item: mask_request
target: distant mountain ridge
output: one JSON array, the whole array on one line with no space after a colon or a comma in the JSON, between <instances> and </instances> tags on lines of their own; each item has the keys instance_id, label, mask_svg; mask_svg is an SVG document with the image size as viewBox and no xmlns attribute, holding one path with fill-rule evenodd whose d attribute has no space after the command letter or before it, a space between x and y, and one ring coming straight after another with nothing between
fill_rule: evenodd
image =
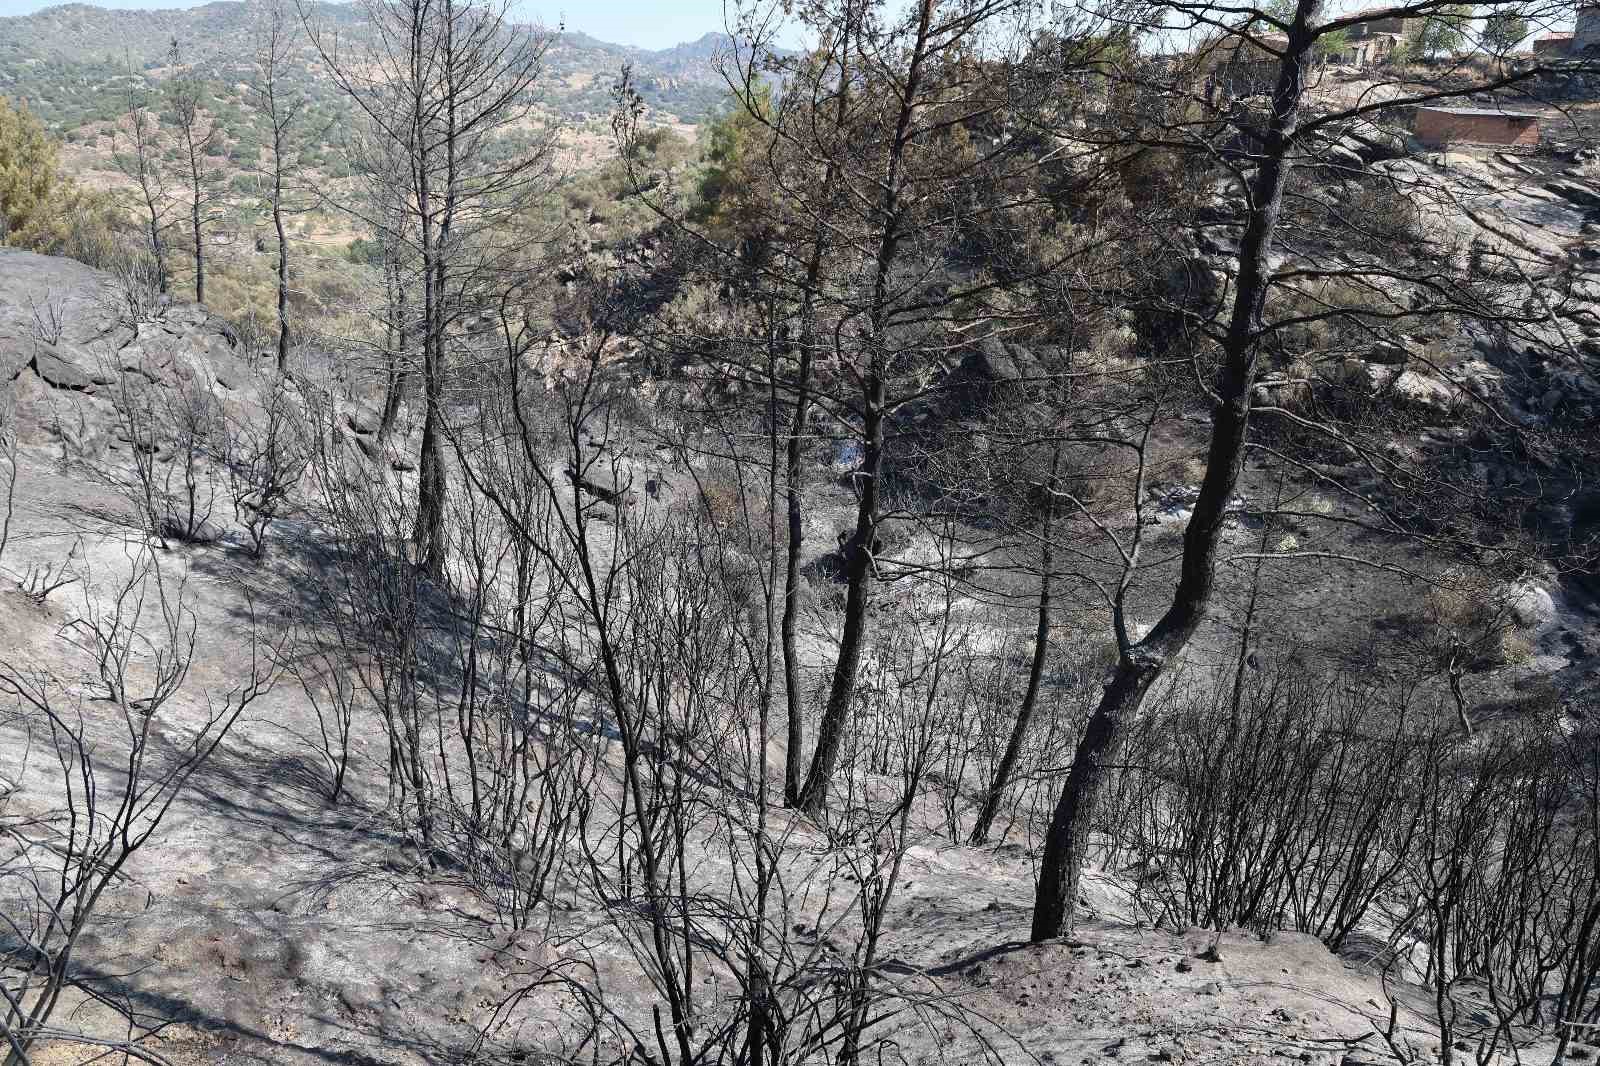
<instances>
[{"instance_id":1,"label":"distant mountain ridge","mask_svg":"<svg viewBox=\"0 0 1600 1066\"><path fill-rule=\"evenodd\" d=\"M256 5L248 0L218 0L201 6L178 10L106 9L79 2L56 6L27 15L0 18L0 94L24 98L34 112L59 134L105 119L117 101L119 80L129 68L158 79L173 38L183 46L185 59L224 86L237 84L247 71ZM610 111L612 89L624 61L632 65L637 86L650 108L686 122L698 122L716 109L727 89L712 60L733 42L721 32L656 51L605 42L580 31L563 31L553 41L546 58L546 74L539 96L557 118L580 122L601 118ZM363 22L359 9L352 4L318 3L316 16L339 30L359 36ZM313 95L326 96L332 89L308 45L299 57L299 71Z\"/></svg>"}]
</instances>

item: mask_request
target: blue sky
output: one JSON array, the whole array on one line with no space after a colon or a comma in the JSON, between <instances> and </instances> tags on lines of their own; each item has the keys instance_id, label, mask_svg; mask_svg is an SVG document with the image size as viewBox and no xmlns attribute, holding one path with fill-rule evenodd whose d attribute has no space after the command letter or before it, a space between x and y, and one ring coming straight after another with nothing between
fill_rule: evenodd
<instances>
[{"instance_id":1,"label":"blue sky","mask_svg":"<svg viewBox=\"0 0 1600 1066\"><path fill-rule=\"evenodd\" d=\"M723 0L519 0L519 16L552 25L563 20L568 29L581 31L606 41L648 48L661 48L723 29ZM196 6L203 0L90 0L97 6L123 8L163 8ZM62 2L62 0L0 0L0 16L23 15Z\"/></svg>"}]
</instances>

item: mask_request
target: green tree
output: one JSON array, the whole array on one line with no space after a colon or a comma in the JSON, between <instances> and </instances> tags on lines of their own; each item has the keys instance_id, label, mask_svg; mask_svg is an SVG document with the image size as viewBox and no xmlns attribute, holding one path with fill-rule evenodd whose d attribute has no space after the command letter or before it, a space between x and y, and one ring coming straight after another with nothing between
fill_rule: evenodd
<instances>
[{"instance_id":1,"label":"green tree","mask_svg":"<svg viewBox=\"0 0 1600 1066\"><path fill-rule=\"evenodd\" d=\"M1514 9L1497 9L1484 16L1481 43L1484 49L1496 55L1503 55L1516 49L1531 33L1530 21L1520 12Z\"/></svg>"},{"instance_id":2,"label":"green tree","mask_svg":"<svg viewBox=\"0 0 1600 1066\"><path fill-rule=\"evenodd\" d=\"M71 183L60 171L57 145L47 134L42 124L23 106L13 106L7 97L0 96L0 243L35 250L47 250L63 239L68 207L75 195Z\"/></svg>"},{"instance_id":3,"label":"green tree","mask_svg":"<svg viewBox=\"0 0 1600 1066\"><path fill-rule=\"evenodd\" d=\"M1414 45L1415 55L1430 56L1461 51L1467 43L1468 31L1473 20L1473 11L1471 5L1460 4L1443 7L1423 18L1422 26L1415 38Z\"/></svg>"},{"instance_id":4,"label":"green tree","mask_svg":"<svg viewBox=\"0 0 1600 1066\"><path fill-rule=\"evenodd\" d=\"M696 217L718 228L741 231L754 227L765 214L760 176L765 161L762 157L768 138L765 124L759 116L772 116L771 88L763 84L758 87L750 108L742 104L728 107L711 123L705 140L704 167L698 183Z\"/></svg>"}]
</instances>

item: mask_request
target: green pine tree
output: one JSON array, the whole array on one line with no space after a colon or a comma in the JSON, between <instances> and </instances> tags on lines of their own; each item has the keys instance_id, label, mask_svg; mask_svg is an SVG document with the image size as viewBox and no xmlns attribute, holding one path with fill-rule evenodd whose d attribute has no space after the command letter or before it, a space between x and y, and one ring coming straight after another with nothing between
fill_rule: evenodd
<instances>
[{"instance_id":1,"label":"green pine tree","mask_svg":"<svg viewBox=\"0 0 1600 1066\"><path fill-rule=\"evenodd\" d=\"M0 96L0 243L35 250L49 250L65 237L66 206L73 197L73 189L60 171L57 145L26 106L13 106L8 98Z\"/></svg>"}]
</instances>

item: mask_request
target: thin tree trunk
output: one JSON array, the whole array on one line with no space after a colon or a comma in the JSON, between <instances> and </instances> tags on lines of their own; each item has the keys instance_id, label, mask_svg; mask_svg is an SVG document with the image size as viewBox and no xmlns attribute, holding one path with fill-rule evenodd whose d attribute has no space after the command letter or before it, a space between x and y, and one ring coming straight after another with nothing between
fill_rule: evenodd
<instances>
[{"instance_id":1,"label":"thin tree trunk","mask_svg":"<svg viewBox=\"0 0 1600 1066\"><path fill-rule=\"evenodd\" d=\"M403 400L407 376L404 370L392 367L378 435L382 439L387 437L392 431L395 423L400 405Z\"/></svg>"},{"instance_id":2,"label":"thin tree trunk","mask_svg":"<svg viewBox=\"0 0 1600 1066\"><path fill-rule=\"evenodd\" d=\"M157 264L159 293L164 294L168 293L168 274L163 243L161 238L160 213L156 203L156 195L151 186L151 179L147 172L146 153L150 150L136 129L136 150L139 154L139 183L145 203L152 251Z\"/></svg>"},{"instance_id":3,"label":"thin tree trunk","mask_svg":"<svg viewBox=\"0 0 1600 1066\"><path fill-rule=\"evenodd\" d=\"M216 131L214 121L203 138L197 139L201 121L200 87L191 70L188 74L175 74L167 83L167 100L179 123L185 152L190 199L196 302L203 303L205 287L202 211L204 200L203 190L208 183L202 176L203 157L213 143ZM170 63L176 71L180 64L180 46L175 37L171 42Z\"/></svg>"},{"instance_id":4,"label":"thin tree trunk","mask_svg":"<svg viewBox=\"0 0 1600 1066\"><path fill-rule=\"evenodd\" d=\"M284 207L285 176L289 166L285 158L286 139L305 99L290 92L287 98L280 94L279 74L287 61L290 48L284 25L285 11L281 0L269 0L264 13L265 21L258 32L256 58L257 76L252 85L256 106L265 112L271 127L272 172L271 203L272 221L277 242L276 269L277 290L276 299L277 333L275 362L279 375L287 374L291 333L289 321L289 257Z\"/></svg>"},{"instance_id":5,"label":"thin tree trunk","mask_svg":"<svg viewBox=\"0 0 1600 1066\"><path fill-rule=\"evenodd\" d=\"M420 565L432 575L442 575L445 559L444 499L446 491L442 430L443 378L445 363L445 341L449 246L458 190L456 106L454 43L454 6L452 0L445 0L443 12L446 129L443 143L446 167L443 208L432 267L435 276L433 324L430 330L430 351L425 361L425 418L419 465L419 502L417 539Z\"/></svg>"},{"instance_id":6,"label":"thin tree trunk","mask_svg":"<svg viewBox=\"0 0 1600 1066\"><path fill-rule=\"evenodd\" d=\"M1054 485L1060 462L1060 444L1053 454L1050 481L1045 487L1044 513L1041 519L1041 568L1033 651L1026 688L1006 746L972 831L970 843L977 846L986 843L1030 729L1048 655L1052 613L1053 548L1051 540L1055 506Z\"/></svg>"},{"instance_id":7,"label":"thin tree trunk","mask_svg":"<svg viewBox=\"0 0 1600 1066\"><path fill-rule=\"evenodd\" d=\"M875 563L873 559L883 454L886 394L884 350L889 278L902 238L901 170L910 143L934 15L935 0L919 0L916 41L910 57L894 135L887 158L882 209L884 230L877 250L869 332L869 364L862 383L863 461L858 476L859 496L856 529L845 547L847 591L844 624L838 657L811 765L796 805L814 816L822 811L848 724L867 628L867 612Z\"/></svg>"},{"instance_id":8,"label":"thin tree trunk","mask_svg":"<svg viewBox=\"0 0 1600 1066\"><path fill-rule=\"evenodd\" d=\"M444 481L442 439L439 423L442 401L442 354L441 350L442 312L439 307L442 296L439 290L440 272L433 268L437 253L431 248L432 240L430 236L424 238L424 256L429 263L424 272L424 298L428 325L424 336L423 377L424 425L419 458L419 495L415 536L418 565L435 576L443 571L443 513Z\"/></svg>"},{"instance_id":9,"label":"thin tree trunk","mask_svg":"<svg viewBox=\"0 0 1600 1066\"><path fill-rule=\"evenodd\" d=\"M444 571L444 505L445 481L440 423L442 400L442 363L437 344L430 341L424 361L424 388L425 416L419 464L419 498L416 536L419 566L436 577Z\"/></svg>"},{"instance_id":10,"label":"thin tree trunk","mask_svg":"<svg viewBox=\"0 0 1600 1066\"><path fill-rule=\"evenodd\" d=\"M127 72L130 85L125 98L129 125L135 154L131 163L118 156L118 167L137 184L146 212L151 249L157 267L159 292L164 295L168 292L168 274L161 234L161 213L157 202L160 197L158 163L155 157L151 121L139 94L131 87L135 78L130 61Z\"/></svg>"},{"instance_id":11,"label":"thin tree trunk","mask_svg":"<svg viewBox=\"0 0 1600 1066\"><path fill-rule=\"evenodd\" d=\"M803 699L796 631L800 581L800 562L804 540L803 501L802 438L809 414L811 365L812 361L810 330L803 326L796 395L789 438L786 444L786 495L788 542L786 551L784 599L781 620L781 642L785 681L787 721L787 750L785 762L784 801L791 806L797 805L799 797L803 739Z\"/></svg>"},{"instance_id":12,"label":"thin tree trunk","mask_svg":"<svg viewBox=\"0 0 1600 1066\"><path fill-rule=\"evenodd\" d=\"M278 243L277 266L277 314L278 318L277 365L280 374L287 371L290 336L288 310L288 261L287 242L282 210L282 130L274 129L274 173L273 218Z\"/></svg>"},{"instance_id":13,"label":"thin tree trunk","mask_svg":"<svg viewBox=\"0 0 1600 1066\"><path fill-rule=\"evenodd\" d=\"M1224 359L1213 413L1205 476L1185 534L1179 582L1168 610L1145 638L1122 648L1115 675L1091 717L1076 752L1046 837L1031 931L1032 941L1070 934L1094 822L1109 770L1149 689L1192 638L1210 605L1214 591L1216 555L1228 500L1233 496L1243 462L1250 410L1250 394L1257 368L1257 337L1270 280L1267 261L1281 209L1288 156L1295 139L1303 93L1305 66L1312 42L1311 19L1320 0L1298 0L1274 93L1272 114L1263 135L1262 161L1251 183L1250 209L1240 246L1235 297L1223 346Z\"/></svg>"},{"instance_id":14,"label":"thin tree trunk","mask_svg":"<svg viewBox=\"0 0 1600 1066\"><path fill-rule=\"evenodd\" d=\"M867 627L867 613L874 567L873 546L876 529L881 465L883 454L884 382L875 365L866 382L863 463L857 476L859 497L855 530L845 545L847 593L840 649L810 768L796 805L812 815L822 811L848 723Z\"/></svg>"},{"instance_id":15,"label":"thin tree trunk","mask_svg":"<svg viewBox=\"0 0 1600 1066\"><path fill-rule=\"evenodd\" d=\"M387 310L386 333L386 391L378 433L379 440L386 439L393 430L404 395L408 375L405 366L408 348L409 334L406 323L406 293L405 284L397 254L399 243L390 239L385 255L385 267Z\"/></svg>"},{"instance_id":16,"label":"thin tree trunk","mask_svg":"<svg viewBox=\"0 0 1600 1066\"><path fill-rule=\"evenodd\" d=\"M200 206L200 193L198 172L194 171L194 196L191 213L194 236L195 290L197 303L203 303L205 282L203 240Z\"/></svg>"},{"instance_id":17,"label":"thin tree trunk","mask_svg":"<svg viewBox=\"0 0 1600 1066\"><path fill-rule=\"evenodd\" d=\"M770 623L772 604L770 591L765 594L762 657L757 726L756 822L753 855L755 870L755 896L745 960L748 1018L742 1058L752 1066L767 1066L769 1044L776 1044L771 983L765 960L770 896L774 879L769 860L768 821L769 795L769 745L775 661L773 632ZM768 498L777 496L777 428L778 394L777 369L771 355L776 347L769 343L768 385L769 421L773 434L769 437ZM768 549L764 590L774 588L777 567L775 519L768 508ZM768 303L769 339L775 326L773 307ZM781 1048L773 1046L772 1061L781 1061Z\"/></svg>"},{"instance_id":18,"label":"thin tree trunk","mask_svg":"<svg viewBox=\"0 0 1600 1066\"><path fill-rule=\"evenodd\" d=\"M442 440L438 423L442 398L442 339L444 314L441 305L444 295L439 286L445 275L438 268L442 242L436 233L430 169L432 164L428 141L429 130L421 93L425 81L419 68L426 55L421 20L413 24L413 86L417 86L413 100L413 134L416 140L412 165L415 169L418 213L420 217L424 308L423 360L425 420L419 458L418 509L414 534L416 561L423 570L436 575L443 571L443 505L444 483Z\"/></svg>"},{"instance_id":19,"label":"thin tree trunk","mask_svg":"<svg viewBox=\"0 0 1600 1066\"><path fill-rule=\"evenodd\" d=\"M1461 681L1465 674L1465 663L1461 661L1462 649L1453 647L1447 666L1447 677L1464 739L1470 740L1473 735L1473 727L1468 711L1468 704Z\"/></svg>"},{"instance_id":20,"label":"thin tree trunk","mask_svg":"<svg viewBox=\"0 0 1600 1066\"><path fill-rule=\"evenodd\" d=\"M403 401L408 375L404 369L397 365L391 365L389 372L385 400L378 432L379 439L386 439L393 430L400 406ZM403 343L405 335L403 330L399 333ZM399 351L403 359L404 348L400 347Z\"/></svg>"},{"instance_id":21,"label":"thin tree trunk","mask_svg":"<svg viewBox=\"0 0 1600 1066\"><path fill-rule=\"evenodd\" d=\"M166 264L164 247L161 240L158 216L153 200L147 192L147 208L150 220L149 229L153 253L156 261L158 276L158 290L163 295L168 292L168 272Z\"/></svg>"},{"instance_id":22,"label":"thin tree trunk","mask_svg":"<svg viewBox=\"0 0 1600 1066\"><path fill-rule=\"evenodd\" d=\"M815 304L825 253L825 231L819 222L807 267L801 311L800 359L797 371L796 394L791 429L786 448L786 494L788 541L785 572L785 592L781 626L781 644L784 664L787 719L787 746L784 800L787 806L799 806L803 739L803 702L796 634L800 583L799 565L804 541L802 451L811 402L811 378L815 340ZM849 51L853 21L848 14L839 45L839 87L836 109L836 120L842 129L848 113ZM830 160L823 181L821 202L825 211L830 204L839 175L838 162Z\"/></svg>"}]
</instances>

